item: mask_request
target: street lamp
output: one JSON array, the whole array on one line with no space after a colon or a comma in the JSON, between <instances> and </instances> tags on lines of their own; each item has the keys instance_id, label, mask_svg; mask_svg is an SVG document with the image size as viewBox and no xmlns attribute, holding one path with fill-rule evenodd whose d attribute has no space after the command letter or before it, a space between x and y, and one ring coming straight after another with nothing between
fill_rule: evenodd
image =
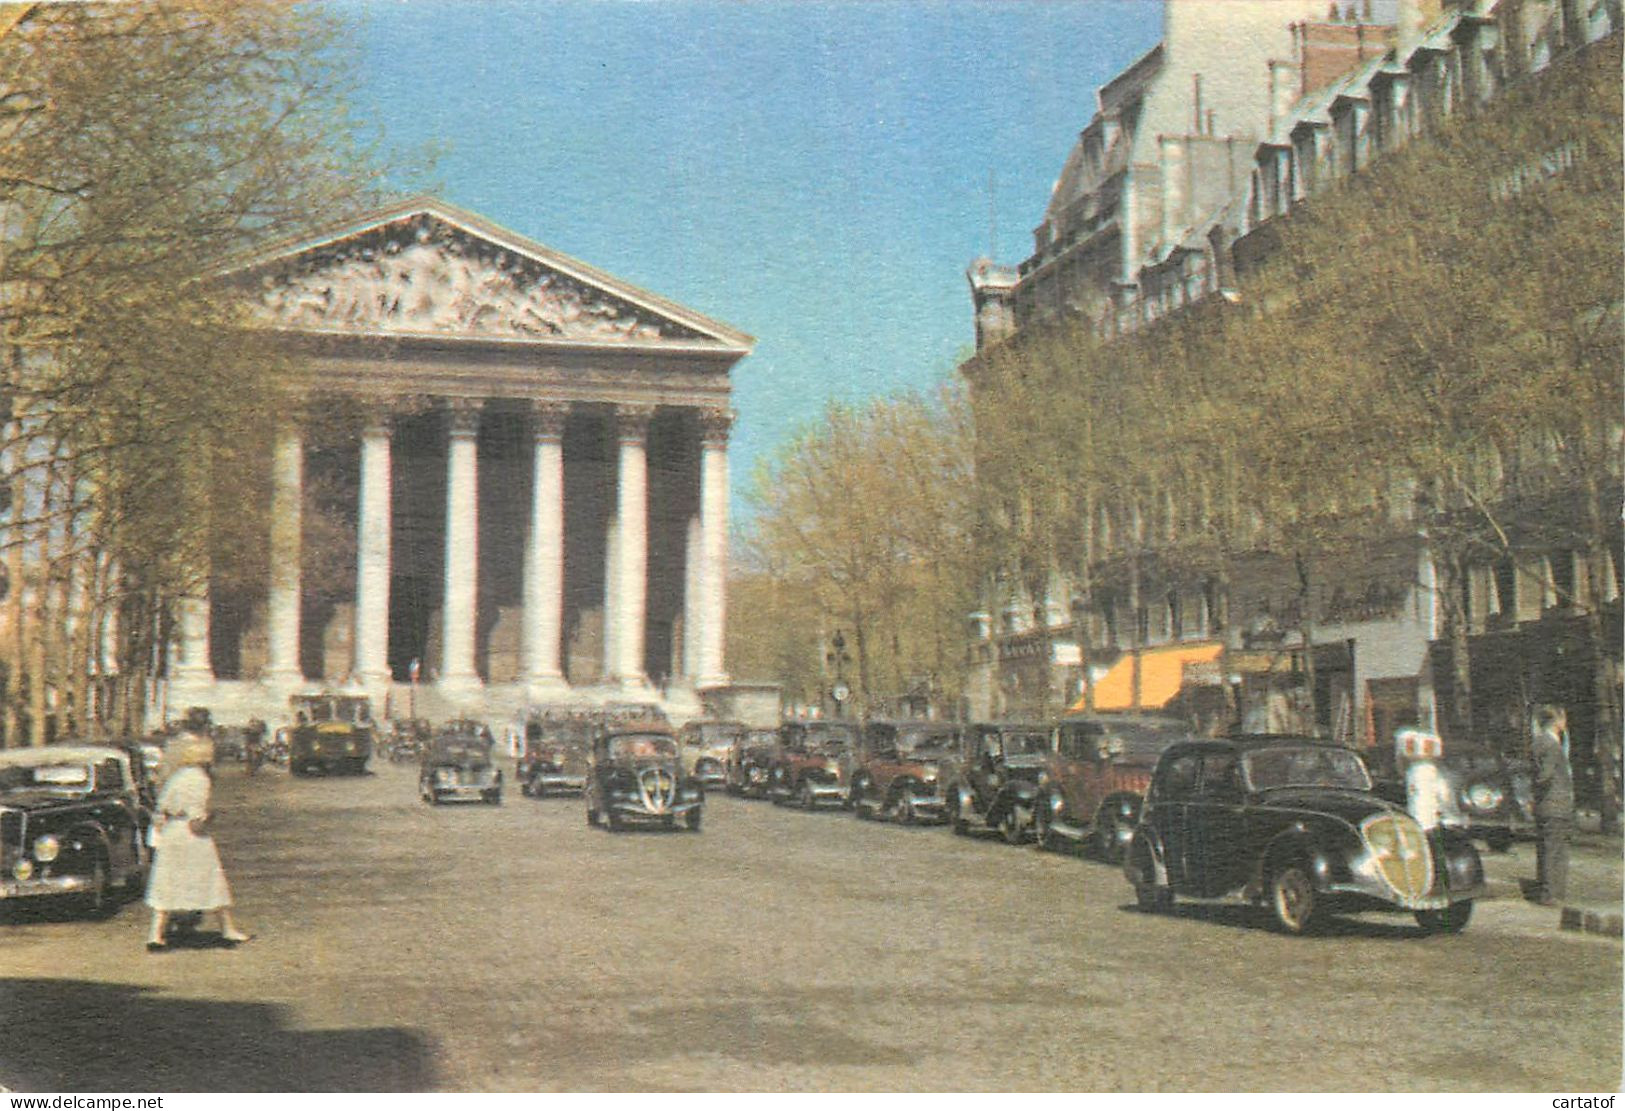
<instances>
[{"instance_id":1,"label":"street lamp","mask_svg":"<svg viewBox=\"0 0 1625 1111\"><path fill-rule=\"evenodd\" d=\"M837 716L844 716L845 704L850 696L850 690L844 679L844 666L852 660L845 650L846 642L842 631L837 629L831 642L832 650L826 654L826 661L835 668L836 681L830 693L837 706Z\"/></svg>"}]
</instances>

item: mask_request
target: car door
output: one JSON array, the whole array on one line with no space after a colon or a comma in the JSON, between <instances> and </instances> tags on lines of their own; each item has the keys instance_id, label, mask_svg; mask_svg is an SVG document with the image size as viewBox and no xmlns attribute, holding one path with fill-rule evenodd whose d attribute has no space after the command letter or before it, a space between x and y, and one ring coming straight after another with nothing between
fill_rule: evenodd
<instances>
[{"instance_id":1,"label":"car door","mask_svg":"<svg viewBox=\"0 0 1625 1111\"><path fill-rule=\"evenodd\" d=\"M1170 888L1188 893L1194 890L1190 882L1191 871L1187 866L1187 811L1199 781L1201 755L1200 751L1188 751L1171 756L1160 765L1153 789L1154 802L1145 819L1145 824L1153 828L1160 841Z\"/></svg>"},{"instance_id":2,"label":"car door","mask_svg":"<svg viewBox=\"0 0 1625 1111\"><path fill-rule=\"evenodd\" d=\"M1203 754L1198 788L1187 809L1186 832L1186 859L1193 872L1192 881L1196 892L1204 896L1217 897L1237 889L1245 883L1249 855L1247 851L1245 798L1237 753L1227 749Z\"/></svg>"},{"instance_id":3,"label":"car door","mask_svg":"<svg viewBox=\"0 0 1625 1111\"><path fill-rule=\"evenodd\" d=\"M1071 723L1063 727L1058 738L1055 758L1059 784L1069 822L1086 826L1094 817L1088 802L1090 769L1089 756L1097 747L1101 729L1095 723Z\"/></svg>"}]
</instances>

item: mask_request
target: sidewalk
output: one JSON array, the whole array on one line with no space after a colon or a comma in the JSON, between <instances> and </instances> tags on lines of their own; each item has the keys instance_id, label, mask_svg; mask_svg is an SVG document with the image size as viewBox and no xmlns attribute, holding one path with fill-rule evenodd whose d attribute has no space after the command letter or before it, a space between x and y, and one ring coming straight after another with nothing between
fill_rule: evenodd
<instances>
[{"instance_id":1,"label":"sidewalk","mask_svg":"<svg viewBox=\"0 0 1625 1111\"><path fill-rule=\"evenodd\" d=\"M1620 839L1584 831L1576 833L1572 842L1567 895L1562 906L1548 908L1527 904L1532 914L1549 917L1552 928L1579 930L1619 938L1625 928L1625 850ZM1525 885L1534 882L1536 853L1534 842L1520 841L1507 853L1482 852L1491 899L1523 901Z\"/></svg>"}]
</instances>

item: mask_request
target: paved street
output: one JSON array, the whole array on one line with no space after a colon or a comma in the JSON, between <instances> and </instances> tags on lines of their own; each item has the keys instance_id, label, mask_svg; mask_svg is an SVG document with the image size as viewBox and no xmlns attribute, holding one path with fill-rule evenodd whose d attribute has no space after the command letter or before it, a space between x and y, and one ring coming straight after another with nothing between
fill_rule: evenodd
<instances>
[{"instance_id":1,"label":"paved street","mask_svg":"<svg viewBox=\"0 0 1625 1111\"><path fill-rule=\"evenodd\" d=\"M19 1090L1042 1089L1464 1089L1615 1090L1621 1077L1620 943L1556 929L1551 913L1509 901L1484 903L1462 937L1419 937L1408 917L1365 917L1325 937L1294 940L1271 933L1247 907L1183 905L1169 918L1137 914L1121 874L1098 863L953 836L943 829L898 828L713 796L703 833L610 833L586 827L577 799L528 800L512 790L502 807L429 808L416 801L413 767L383 765L367 779L300 780L227 768L218 784L219 838L245 924L259 936L240 951L201 948L147 955L140 906L98 923L24 916L0 928L0 1083ZM1503 878L1533 867L1529 846L1493 863ZM1583 850L1577 868L1596 868L1599 848Z\"/></svg>"}]
</instances>

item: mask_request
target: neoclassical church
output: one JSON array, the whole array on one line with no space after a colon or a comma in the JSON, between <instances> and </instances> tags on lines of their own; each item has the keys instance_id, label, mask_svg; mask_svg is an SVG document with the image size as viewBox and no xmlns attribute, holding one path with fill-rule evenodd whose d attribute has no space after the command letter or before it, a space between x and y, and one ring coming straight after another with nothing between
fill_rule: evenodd
<instances>
[{"instance_id":1,"label":"neoclassical church","mask_svg":"<svg viewBox=\"0 0 1625 1111\"><path fill-rule=\"evenodd\" d=\"M221 582L186 603L169 672L168 713L208 705L220 721L285 718L290 694L327 690L368 693L379 713L439 718L468 714L497 722L528 708L630 699L663 701L678 716L697 708L698 691L723 684L730 371L754 347L752 337L438 200L419 198L255 256L230 268L222 278L299 357L303 404L269 435L269 576L256 590ZM314 561L324 531L342 533L344 560Z\"/></svg>"}]
</instances>

